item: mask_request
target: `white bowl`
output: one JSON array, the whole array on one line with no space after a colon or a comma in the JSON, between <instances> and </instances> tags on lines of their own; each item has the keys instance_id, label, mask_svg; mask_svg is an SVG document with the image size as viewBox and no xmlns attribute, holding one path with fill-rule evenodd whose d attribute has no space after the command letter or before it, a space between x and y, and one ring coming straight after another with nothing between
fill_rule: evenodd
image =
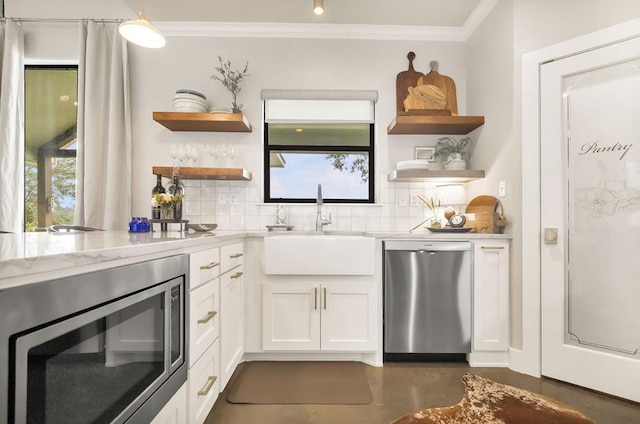
<instances>
[{"instance_id":1,"label":"white bowl","mask_svg":"<svg viewBox=\"0 0 640 424\"><path fill-rule=\"evenodd\" d=\"M396 167L397 170L403 170L418 169L425 170L429 169L429 160L407 160L405 161L401 161L397 162Z\"/></svg>"},{"instance_id":2,"label":"white bowl","mask_svg":"<svg viewBox=\"0 0 640 424\"><path fill-rule=\"evenodd\" d=\"M202 100L206 100L206 96L203 94L197 91L188 89L179 89L177 90L176 91L176 95L181 94L179 95L186 94L193 95L198 97L202 99Z\"/></svg>"},{"instance_id":3,"label":"white bowl","mask_svg":"<svg viewBox=\"0 0 640 424\"><path fill-rule=\"evenodd\" d=\"M175 107L175 111L178 112L184 112L201 113L205 113L206 111L201 110L203 109L198 109L191 107Z\"/></svg>"},{"instance_id":4,"label":"white bowl","mask_svg":"<svg viewBox=\"0 0 640 424\"><path fill-rule=\"evenodd\" d=\"M171 101L175 104L177 102L187 102L202 105L208 107L208 103L205 101L195 99L187 98L175 98Z\"/></svg>"},{"instance_id":5,"label":"white bowl","mask_svg":"<svg viewBox=\"0 0 640 424\"><path fill-rule=\"evenodd\" d=\"M208 112L208 107L201 103L188 100L174 100L173 104L176 111L187 111L183 109L188 109L199 112Z\"/></svg>"},{"instance_id":6,"label":"white bowl","mask_svg":"<svg viewBox=\"0 0 640 424\"><path fill-rule=\"evenodd\" d=\"M233 113L233 109L231 108L223 108L217 107L219 108L212 108L210 109L210 113Z\"/></svg>"},{"instance_id":7,"label":"white bowl","mask_svg":"<svg viewBox=\"0 0 640 424\"><path fill-rule=\"evenodd\" d=\"M206 104L206 100L198 96L186 93L182 93L180 94L176 94L173 98L174 102L176 100L189 100L197 102L202 102L200 103Z\"/></svg>"}]
</instances>

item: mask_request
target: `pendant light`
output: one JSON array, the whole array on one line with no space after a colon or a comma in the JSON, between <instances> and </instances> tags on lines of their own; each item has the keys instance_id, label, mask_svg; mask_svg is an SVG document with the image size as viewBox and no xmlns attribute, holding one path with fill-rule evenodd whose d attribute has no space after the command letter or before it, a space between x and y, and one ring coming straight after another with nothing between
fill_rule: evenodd
<instances>
[{"instance_id":1,"label":"pendant light","mask_svg":"<svg viewBox=\"0 0 640 424\"><path fill-rule=\"evenodd\" d=\"M127 21L119 25L119 33L127 40L132 43L143 47L152 48L160 48L165 46L166 42L165 38L161 32L148 22L144 9L144 0L142 2L142 10L139 14L138 19Z\"/></svg>"},{"instance_id":2,"label":"pendant light","mask_svg":"<svg viewBox=\"0 0 640 424\"><path fill-rule=\"evenodd\" d=\"M316 15L322 15L324 12L324 1L322 0L314 0L313 3L313 10Z\"/></svg>"}]
</instances>

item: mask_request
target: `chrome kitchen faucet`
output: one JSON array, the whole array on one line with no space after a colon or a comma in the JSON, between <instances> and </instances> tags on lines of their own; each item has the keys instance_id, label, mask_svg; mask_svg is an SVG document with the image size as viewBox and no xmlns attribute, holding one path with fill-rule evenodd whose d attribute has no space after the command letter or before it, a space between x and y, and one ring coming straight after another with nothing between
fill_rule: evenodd
<instances>
[{"instance_id":1,"label":"chrome kitchen faucet","mask_svg":"<svg viewBox=\"0 0 640 424\"><path fill-rule=\"evenodd\" d=\"M331 213L329 213L329 218L323 218L322 215L322 204L323 206L322 189L321 184L318 184L317 196L316 203L317 207L316 220L316 231L324 231L324 226L331 224Z\"/></svg>"}]
</instances>

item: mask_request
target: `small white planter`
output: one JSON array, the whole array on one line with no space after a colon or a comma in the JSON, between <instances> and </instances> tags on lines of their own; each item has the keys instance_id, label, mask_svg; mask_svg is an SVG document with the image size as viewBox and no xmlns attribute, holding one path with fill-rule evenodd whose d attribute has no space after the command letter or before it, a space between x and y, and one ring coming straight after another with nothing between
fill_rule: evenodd
<instances>
[{"instance_id":1,"label":"small white planter","mask_svg":"<svg viewBox=\"0 0 640 424\"><path fill-rule=\"evenodd\" d=\"M444 169L447 170L466 170L466 161L462 159L454 159L447 161L444 165Z\"/></svg>"}]
</instances>

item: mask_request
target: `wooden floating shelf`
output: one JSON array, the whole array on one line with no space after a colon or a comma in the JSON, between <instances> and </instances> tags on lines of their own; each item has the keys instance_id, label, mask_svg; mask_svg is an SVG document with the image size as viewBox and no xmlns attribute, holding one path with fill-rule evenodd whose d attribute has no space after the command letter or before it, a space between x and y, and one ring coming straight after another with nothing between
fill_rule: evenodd
<instances>
[{"instance_id":1,"label":"wooden floating shelf","mask_svg":"<svg viewBox=\"0 0 640 424\"><path fill-rule=\"evenodd\" d=\"M179 178L185 180L233 180L248 181L252 180L252 173L242 168L218 168L196 167L179 167ZM153 166L153 175L160 175L166 178L172 178L174 168L171 166Z\"/></svg>"},{"instance_id":2,"label":"wooden floating shelf","mask_svg":"<svg viewBox=\"0 0 640 424\"><path fill-rule=\"evenodd\" d=\"M484 125L484 116L452 116L430 115L406 115L402 114L397 116L389 125L387 129L387 134L427 134L462 135L467 134L480 126Z\"/></svg>"},{"instance_id":3,"label":"wooden floating shelf","mask_svg":"<svg viewBox=\"0 0 640 424\"><path fill-rule=\"evenodd\" d=\"M393 182L429 181L438 182L450 182L463 183L485 178L485 172L482 170L464 170L460 171L446 170L396 170L388 174L388 181Z\"/></svg>"},{"instance_id":4,"label":"wooden floating shelf","mask_svg":"<svg viewBox=\"0 0 640 424\"><path fill-rule=\"evenodd\" d=\"M252 127L245 115L241 113L203 113L181 112L153 112L153 119L172 131L188 131L211 132L252 132Z\"/></svg>"}]
</instances>

